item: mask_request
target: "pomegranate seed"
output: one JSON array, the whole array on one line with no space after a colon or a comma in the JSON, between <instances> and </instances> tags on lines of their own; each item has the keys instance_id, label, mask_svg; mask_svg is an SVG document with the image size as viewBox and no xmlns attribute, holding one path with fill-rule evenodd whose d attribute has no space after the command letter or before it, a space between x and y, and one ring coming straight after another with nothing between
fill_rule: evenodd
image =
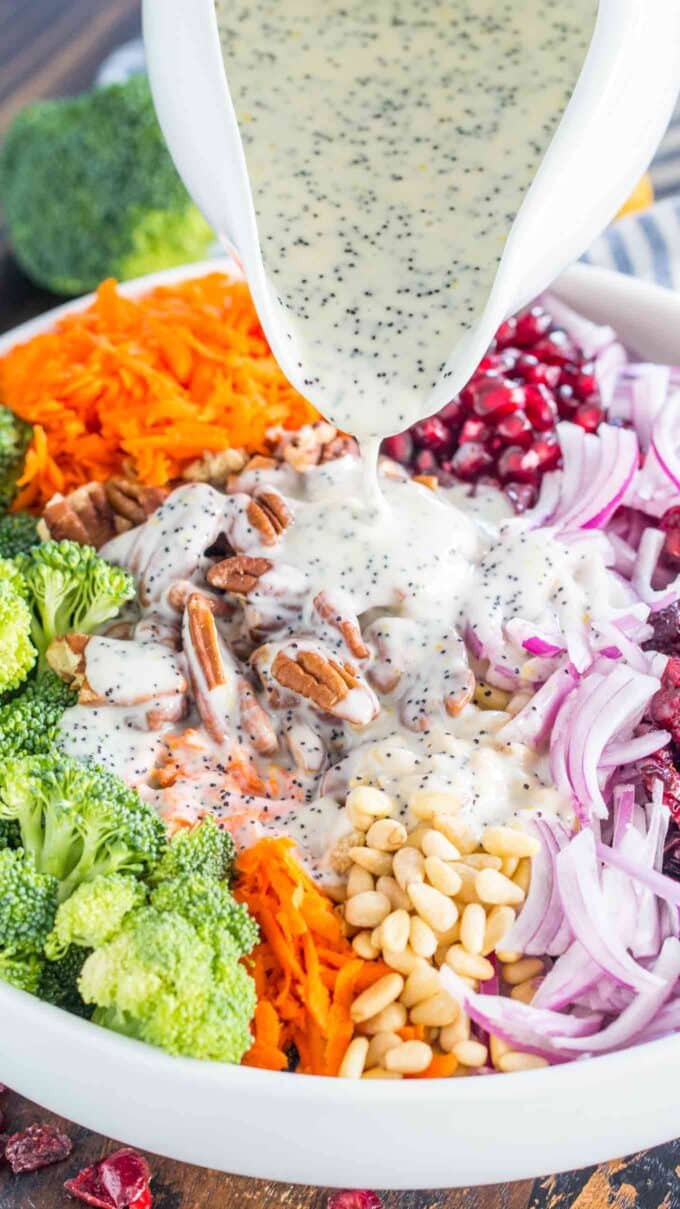
<instances>
[{"instance_id":1,"label":"pomegranate seed","mask_svg":"<svg viewBox=\"0 0 680 1209\"><path fill-rule=\"evenodd\" d=\"M413 455L413 441L409 432L405 432L385 439L382 445L382 452L387 456L404 465L409 464Z\"/></svg>"},{"instance_id":2,"label":"pomegranate seed","mask_svg":"<svg viewBox=\"0 0 680 1209\"><path fill-rule=\"evenodd\" d=\"M525 400L524 388L515 384L506 378L495 379L491 378L483 378L471 385L472 399L472 408L476 415L483 419L490 418L498 419L503 416L522 408Z\"/></svg>"},{"instance_id":3,"label":"pomegranate seed","mask_svg":"<svg viewBox=\"0 0 680 1209\"><path fill-rule=\"evenodd\" d=\"M537 455L539 469L543 472L553 469L560 463L561 453L559 443L554 435L546 435L533 442L531 449Z\"/></svg>"},{"instance_id":4,"label":"pomegranate seed","mask_svg":"<svg viewBox=\"0 0 680 1209\"><path fill-rule=\"evenodd\" d=\"M564 331L555 330L537 342L534 346L532 351L539 361L552 365L564 366L572 362L577 355L577 351Z\"/></svg>"},{"instance_id":5,"label":"pomegranate seed","mask_svg":"<svg viewBox=\"0 0 680 1209\"><path fill-rule=\"evenodd\" d=\"M490 434L490 429L482 420L475 417L469 417L463 424L459 436L459 444L462 445L472 441L484 443Z\"/></svg>"},{"instance_id":6,"label":"pomegranate seed","mask_svg":"<svg viewBox=\"0 0 680 1209\"><path fill-rule=\"evenodd\" d=\"M450 452L453 446L453 437L449 429L438 416L433 416L415 425L411 431L414 440L417 446L437 453L444 454Z\"/></svg>"},{"instance_id":7,"label":"pomegranate seed","mask_svg":"<svg viewBox=\"0 0 680 1209\"><path fill-rule=\"evenodd\" d=\"M552 317L541 307L534 307L519 316L516 322L515 337L515 343L521 347L530 347L536 344L544 334L548 332L552 325Z\"/></svg>"},{"instance_id":8,"label":"pomegranate seed","mask_svg":"<svg viewBox=\"0 0 680 1209\"><path fill-rule=\"evenodd\" d=\"M562 418L571 418L573 412L578 402L574 396L573 386L567 385L560 385L555 392L559 413Z\"/></svg>"},{"instance_id":9,"label":"pomegranate seed","mask_svg":"<svg viewBox=\"0 0 680 1209\"><path fill-rule=\"evenodd\" d=\"M535 365L528 365L523 372L524 381L528 384L546 387L552 391L556 388L560 380L560 371L559 366L536 363ZM531 357L532 362L537 359ZM516 368L519 369L519 360ZM529 358L527 355L526 359L528 362Z\"/></svg>"},{"instance_id":10,"label":"pomegranate seed","mask_svg":"<svg viewBox=\"0 0 680 1209\"><path fill-rule=\"evenodd\" d=\"M581 403L577 408L574 414L574 422L579 425L588 432L594 433L597 429L604 418L604 413L601 407L591 403Z\"/></svg>"},{"instance_id":11,"label":"pomegranate seed","mask_svg":"<svg viewBox=\"0 0 680 1209\"><path fill-rule=\"evenodd\" d=\"M505 484L505 492L517 512L521 513L533 507L537 499L537 491L534 485L526 483L509 482Z\"/></svg>"},{"instance_id":12,"label":"pomegranate seed","mask_svg":"<svg viewBox=\"0 0 680 1209\"><path fill-rule=\"evenodd\" d=\"M495 340L497 348L504 348L511 345L515 342L515 335L517 328L517 318L511 317L501 324L497 331Z\"/></svg>"},{"instance_id":13,"label":"pomegranate seed","mask_svg":"<svg viewBox=\"0 0 680 1209\"><path fill-rule=\"evenodd\" d=\"M421 449L416 456L413 464L416 472L420 474L431 474L436 473L438 466L438 462L436 456L431 450Z\"/></svg>"},{"instance_id":14,"label":"pomegranate seed","mask_svg":"<svg viewBox=\"0 0 680 1209\"><path fill-rule=\"evenodd\" d=\"M535 429L539 431L548 431L553 429L557 418L557 409L553 397L546 387L533 385L525 387L526 401L526 415Z\"/></svg>"},{"instance_id":15,"label":"pomegranate seed","mask_svg":"<svg viewBox=\"0 0 680 1209\"><path fill-rule=\"evenodd\" d=\"M498 353L488 353L482 359L479 364L476 371L476 375L483 374L487 374L494 376L505 373L512 369L515 365L519 354L517 350L508 348Z\"/></svg>"},{"instance_id":16,"label":"pomegranate seed","mask_svg":"<svg viewBox=\"0 0 680 1209\"><path fill-rule=\"evenodd\" d=\"M515 444L526 449L531 445L533 432L531 422L523 412L516 412L502 418L498 423L495 432L505 446Z\"/></svg>"},{"instance_id":17,"label":"pomegranate seed","mask_svg":"<svg viewBox=\"0 0 680 1209\"><path fill-rule=\"evenodd\" d=\"M460 399L456 397L447 404L441 410L438 414L439 419L450 428L457 427L463 417L464 409Z\"/></svg>"},{"instance_id":18,"label":"pomegranate seed","mask_svg":"<svg viewBox=\"0 0 680 1209\"><path fill-rule=\"evenodd\" d=\"M327 1209L383 1209L381 1200L376 1193L366 1190L348 1190L331 1194L327 1203Z\"/></svg>"},{"instance_id":19,"label":"pomegranate seed","mask_svg":"<svg viewBox=\"0 0 680 1209\"><path fill-rule=\"evenodd\" d=\"M535 483L538 479L538 470L539 464L537 455L533 449L525 450L518 446L511 446L502 453L498 460L498 472L501 480L514 480L524 483Z\"/></svg>"},{"instance_id":20,"label":"pomegranate seed","mask_svg":"<svg viewBox=\"0 0 680 1209\"><path fill-rule=\"evenodd\" d=\"M496 476L489 474L483 474L477 480L477 486L488 487L497 489L501 486L500 481Z\"/></svg>"},{"instance_id":21,"label":"pomegranate seed","mask_svg":"<svg viewBox=\"0 0 680 1209\"><path fill-rule=\"evenodd\" d=\"M451 469L457 476L465 481L472 481L492 466L493 460L488 451L480 443L470 442L459 447L451 460Z\"/></svg>"},{"instance_id":22,"label":"pomegranate seed","mask_svg":"<svg viewBox=\"0 0 680 1209\"><path fill-rule=\"evenodd\" d=\"M598 384L594 373L589 364L585 364L576 376L574 383L574 390L576 394L582 401L586 401L589 396L598 396Z\"/></svg>"}]
</instances>

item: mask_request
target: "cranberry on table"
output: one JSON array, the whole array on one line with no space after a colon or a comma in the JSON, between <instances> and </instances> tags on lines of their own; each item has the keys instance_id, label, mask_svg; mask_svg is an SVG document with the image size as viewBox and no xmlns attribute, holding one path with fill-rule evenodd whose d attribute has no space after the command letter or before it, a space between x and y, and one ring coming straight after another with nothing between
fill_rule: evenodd
<instances>
[{"instance_id":1,"label":"cranberry on table","mask_svg":"<svg viewBox=\"0 0 680 1209\"><path fill-rule=\"evenodd\" d=\"M346 1190L331 1194L327 1203L327 1209L383 1209L382 1202L375 1192L364 1190Z\"/></svg>"},{"instance_id":2,"label":"cranberry on table","mask_svg":"<svg viewBox=\"0 0 680 1209\"><path fill-rule=\"evenodd\" d=\"M664 514L659 523L660 527L666 534L664 545L664 556L674 563L680 562L680 507L672 507Z\"/></svg>"},{"instance_id":3,"label":"cranberry on table","mask_svg":"<svg viewBox=\"0 0 680 1209\"><path fill-rule=\"evenodd\" d=\"M15 1175L36 1170L63 1160L71 1153L72 1143L69 1137L51 1125L44 1123L36 1123L19 1132L10 1135L5 1142L4 1156Z\"/></svg>"},{"instance_id":4,"label":"cranberry on table","mask_svg":"<svg viewBox=\"0 0 680 1209\"><path fill-rule=\"evenodd\" d=\"M121 1148L91 1166L84 1168L73 1178L65 1182L64 1187L71 1197L97 1209L151 1209L153 1199L149 1185L151 1173L146 1159L131 1148Z\"/></svg>"}]
</instances>

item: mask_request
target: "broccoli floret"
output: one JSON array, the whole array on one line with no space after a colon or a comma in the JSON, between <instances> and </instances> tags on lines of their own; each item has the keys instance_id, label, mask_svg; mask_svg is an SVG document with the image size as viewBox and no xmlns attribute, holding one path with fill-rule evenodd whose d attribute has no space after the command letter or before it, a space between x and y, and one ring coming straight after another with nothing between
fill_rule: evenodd
<instances>
[{"instance_id":1,"label":"broccoli floret","mask_svg":"<svg viewBox=\"0 0 680 1209\"><path fill-rule=\"evenodd\" d=\"M18 556L16 562L25 580L28 599L32 609L32 636L44 668L46 650L54 639L74 631L88 634L118 613L123 604L135 595L134 581L129 573L99 557L93 547L80 545L72 540L45 542Z\"/></svg>"},{"instance_id":2,"label":"broccoli floret","mask_svg":"<svg viewBox=\"0 0 680 1209\"><path fill-rule=\"evenodd\" d=\"M189 829L179 831L172 837L167 850L159 864L152 872L150 881L154 884L186 874L200 874L218 880L231 879L235 857L234 842L229 832L218 827L212 816L206 816L200 823Z\"/></svg>"},{"instance_id":3,"label":"broccoli floret","mask_svg":"<svg viewBox=\"0 0 680 1209\"><path fill-rule=\"evenodd\" d=\"M57 905L57 882L55 878L37 871L29 857L20 849L6 849L0 850L0 949L18 952L42 952L46 940L53 927Z\"/></svg>"},{"instance_id":4,"label":"broccoli floret","mask_svg":"<svg viewBox=\"0 0 680 1209\"><path fill-rule=\"evenodd\" d=\"M39 102L24 109L12 123L0 155L0 189L11 243L19 263L33 280L59 293L78 294L93 289L104 277L113 276L123 279L202 258L214 237L205 220L191 201L173 165L158 124L146 78L137 77L122 85L112 85L74 99Z\"/></svg>"},{"instance_id":5,"label":"broccoli floret","mask_svg":"<svg viewBox=\"0 0 680 1209\"><path fill-rule=\"evenodd\" d=\"M128 916L117 936L86 958L79 985L84 1001L97 1005L92 1018L101 1025L162 1048L171 1053L209 1060L238 1063L253 1041L248 1027L256 1006L254 982L239 963L233 951L228 970L211 944L179 913L146 906Z\"/></svg>"},{"instance_id":6,"label":"broccoli floret","mask_svg":"<svg viewBox=\"0 0 680 1209\"><path fill-rule=\"evenodd\" d=\"M38 997L69 1012L89 1019L92 1014L92 1008L84 1003L78 988L78 981L85 961L91 950L72 945L58 960L48 960L43 963L39 981L36 991Z\"/></svg>"},{"instance_id":7,"label":"broccoli floret","mask_svg":"<svg viewBox=\"0 0 680 1209\"><path fill-rule=\"evenodd\" d=\"M78 886L71 896L59 905L53 927L45 945L45 955L52 961L63 957L71 944L86 948L99 947L111 938L119 929L126 915L132 910L143 905L146 898L145 888L134 876L127 874L113 874L96 878Z\"/></svg>"},{"instance_id":8,"label":"broccoli floret","mask_svg":"<svg viewBox=\"0 0 680 1209\"><path fill-rule=\"evenodd\" d=\"M17 824L13 821L0 819L0 851L7 848L14 849L20 846L20 833Z\"/></svg>"},{"instance_id":9,"label":"broccoli floret","mask_svg":"<svg viewBox=\"0 0 680 1209\"><path fill-rule=\"evenodd\" d=\"M164 825L152 808L113 775L95 766L81 763L59 752L8 759L0 776L0 817L18 822L22 844L40 872L51 874L59 880L58 898L63 901L83 882L99 876L117 872L143 873L158 862L167 843Z\"/></svg>"},{"instance_id":10,"label":"broccoli floret","mask_svg":"<svg viewBox=\"0 0 680 1209\"><path fill-rule=\"evenodd\" d=\"M171 881L163 882L152 891L151 904L159 910L176 912L188 920L202 937L213 943L215 937L224 932L228 933L235 945L239 956L248 953L258 941L258 926L243 904L237 902L226 884L198 874L186 874Z\"/></svg>"},{"instance_id":11,"label":"broccoli floret","mask_svg":"<svg viewBox=\"0 0 680 1209\"><path fill-rule=\"evenodd\" d=\"M13 413L9 408L0 405L0 507L7 508L14 496L18 479L22 471L26 452L32 435L32 427ZM11 557L16 551L3 548L2 528L0 524L0 557ZM28 525L24 521L21 526L16 526L17 530L21 529L24 537L28 530Z\"/></svg>"},{"instance_id":12,"label":"broccoli floret","mask_svg":"<svg viewBox=\"0 0 680 1209\"><path fill-rule=\"evenodd\" d=\"M49 669L34 679L29 680L19 694L0 706L0 761L16 755L28 755L45 753L51 750L57 741L60 720L65 710L77 702L77 693Z\"/></svg>"},{"instance_id":13,"label":"broccoli floret","mask_svg":"<svg viewBox=\"0 0 680 1209\"><path fill-rule=\"evenodd\" d=\"M26 552L40 541L37 531L37 519L27 513L8 513L0 517L0 558L7 559L13 558L18 554ZM7 409L1 409L0 414L0 420L3 413ZM0 444L1 440L2 425L0 422ZM2 502L0 488L0 503Z\"/></svg>"},{"instance_id":14,"label":"broccoli floret","mask_svg":"<svg viewBox=\"0 0 680 1209\"><path fill-rule=\"evenodd\" d=\"M10 950L5 952L0 949L0 980L32 994L37 994L40 983L45 962L40 955L32 953L25 954L15 953Z\"/></svg>"},{"instance_id":15,"label":"broccoli floret","mask_svg":"<svg viewBox=\"0 0 680 1209\"><path fill-rule=\"evenodd\" d=\"M18 584L5 569L14 567L12 563L6 560L0 560L0 692L9 692L21 685L35 664L37 653L31 638L32 617L30 609L24 597L20 593Z\"/></svg>"}]
</instances>

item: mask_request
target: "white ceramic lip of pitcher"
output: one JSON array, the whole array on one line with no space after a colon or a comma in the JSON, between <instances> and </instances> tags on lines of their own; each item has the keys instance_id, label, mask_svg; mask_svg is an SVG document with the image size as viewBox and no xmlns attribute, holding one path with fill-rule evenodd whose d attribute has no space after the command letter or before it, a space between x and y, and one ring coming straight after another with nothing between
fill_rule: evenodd
<instances>
[{"instance_id":1,"label":"white ceramic lip of pitcher","mask_svg":"<svg viewBox=\"0 0 680 1209\"><path fill-rule=\"evenodd\" d=\"M467 379L484 352L498 324L511 312L533 298L583 251L608 222L642 174L667 124L680 85L680 0L599 0L594 34L576 88L513 225L487 305L475 330L461 342L429 400L430 412L445 403ZM279 320L279 307L263 266L244 152L224 70L213 0L143 0L144 31L150 80L159 118L171 152L190 193L222 240L236 250L245 270L258 314L276 359L293 384L305 395L301 374ZM590 181L598 179L597 193L591 192ZM602 161L606 162L607 179L602 180Z\"/></svg>"}]
</instances>

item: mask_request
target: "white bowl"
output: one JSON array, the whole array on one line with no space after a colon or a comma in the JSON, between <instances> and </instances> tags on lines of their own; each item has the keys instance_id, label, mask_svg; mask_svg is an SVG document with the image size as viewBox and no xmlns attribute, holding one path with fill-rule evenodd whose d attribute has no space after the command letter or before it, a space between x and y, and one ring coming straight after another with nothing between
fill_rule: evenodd
<instances>
[{"instance_id":1,"label":"white bowl","mask_svg":"<svg viewBox=\"0 0 680 1209\"><path fill-rule=\"evenodd\" d=\"M80 1020L0 983L0 1078L21 1093L93 1130L173 1158L249 1176L320 1185L386 1188L444 1187L508 1181L578 1167L659 1143L680 1134L680 1100L677 1093L680 1035L610 1055L532 1072L482 1078L402 1082L360 1082L281 1074L175 1058ZM680 363L680 296L605 271L579 266L568 271L555 288L562 297L594 319L613 323L640 356ZM154 275L124 286L126 293L226 266L222 260ZM52 324L56 311L3 336L0 351Z\"/></svg>"}]
</instances>

